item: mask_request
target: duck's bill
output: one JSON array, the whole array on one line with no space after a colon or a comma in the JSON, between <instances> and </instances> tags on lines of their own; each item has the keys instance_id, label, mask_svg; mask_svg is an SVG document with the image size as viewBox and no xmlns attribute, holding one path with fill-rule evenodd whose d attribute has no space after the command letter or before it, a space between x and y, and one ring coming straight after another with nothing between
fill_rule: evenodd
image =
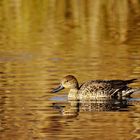
<instances>
[{"instance_id":1,"label":"duck's bill","mask_svg":"<svg viewBox=\"0 0 140 140\"><path fill-rule=\"evenodd\" d=\"M65 88L61 85L51 91L53 92L54 93L55 93Z\"/></svg>"}]
</instances>

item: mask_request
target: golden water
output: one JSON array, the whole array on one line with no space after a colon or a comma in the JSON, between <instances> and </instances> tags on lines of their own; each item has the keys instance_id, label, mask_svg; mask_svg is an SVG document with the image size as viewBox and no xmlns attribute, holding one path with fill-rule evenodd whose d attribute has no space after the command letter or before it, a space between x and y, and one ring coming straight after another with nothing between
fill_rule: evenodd
<instances>
[{"instance_id":1,"label":"golden water","mask_svg":"<svg viewBox=\"0 0 140 140\"><path fill-rule=\"evenodd\" d=\"M80 83L90 79L119 79L140 78L140 4L139 0L89 0L5 0L1 0L0 3L0 140L84 140L89 139L100 140L136 140L140 139L140 103L130 106L126 110L120 111L91 111L93 110L83 111L78 110L74 105L70 115L66 115L53 107L54 103L60 103L64 110L70 104L63 99L67 92L66 90L54 95L50 91L59 83L59 79L68 74L72 74L76 76ZM140 100L140 94L132 96ZM140 86L139 82L131 86Z\"/></svg>"}]
</instances>

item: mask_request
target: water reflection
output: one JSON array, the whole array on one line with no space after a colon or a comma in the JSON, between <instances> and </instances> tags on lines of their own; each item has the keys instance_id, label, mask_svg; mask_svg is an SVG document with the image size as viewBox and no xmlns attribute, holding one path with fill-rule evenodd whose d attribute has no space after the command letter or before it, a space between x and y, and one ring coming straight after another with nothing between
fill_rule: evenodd
<instances>
[{"instance_id":1,"label":"water reflection","mask_svg":"<svg viewBox=\"0 0 140 140\"><path fill-rule=\"evenodd\" d=\"M102 100L98 99L100 100L84 101L69 101L66 105L62 104L62 105L57 103L53 103L53 107L58 110L61 114L63 116L75 117L81 112L94 112L111 111L122 111L122 110L126 111L128 110L127 108L128 106L127 99L120 100L114 99L100 99Z\"/></svg>"}]
</instances>

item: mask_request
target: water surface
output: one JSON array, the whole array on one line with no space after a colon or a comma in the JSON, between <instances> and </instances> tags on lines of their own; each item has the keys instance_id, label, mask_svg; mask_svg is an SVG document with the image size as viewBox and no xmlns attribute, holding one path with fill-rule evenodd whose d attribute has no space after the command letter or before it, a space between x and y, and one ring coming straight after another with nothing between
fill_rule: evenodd
<instances>
[{"instance_id":1,"label":"water surface","mask_svg":"<svg viewBox=\"0 0 140 140\"><path fill-rule=\"evenodd\" d=\"M98 140L102 139L107 140L136 140L140 139L140 94L134 95L127 107L122 110L95 110L94 106L92 110L87 104L85 110L79 109L75 103L71 103L67 101L67 89L57 94L52 94L51 89L56 87L62 77L68 74L75 75L80 83L90 79L119 79L140 78L140 4L138 0L129 0L131 1L121 0L116 1L114 0L95 0L91 1L83 0L58 0L29 0L12 1L0 0L0 140L80 140L91 139ZM135 87L140 86L140 81L131 85Z\"/></svg>"}]
</instances>

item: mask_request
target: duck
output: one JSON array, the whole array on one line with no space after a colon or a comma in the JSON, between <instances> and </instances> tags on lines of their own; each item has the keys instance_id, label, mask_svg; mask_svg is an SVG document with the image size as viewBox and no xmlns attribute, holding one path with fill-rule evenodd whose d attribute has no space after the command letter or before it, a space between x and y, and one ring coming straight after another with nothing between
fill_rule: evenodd
<instances>
[{"instance_id":1,"label":"duck","mask_svg":"<svg viewBox=\"0 0 140 140\"><path fill-rule=\"evenodd\" d=\"M68 76L63 77L61 81L60 80L60 85L52 90L53 93L56 93L64 89L64 88L69 89L68 100L92 100L105 99L110 98L127 97L131 97L131 94L138 91L140 92L140 88L132 88L127 85L133 83L138 79L120 80L90 80L86 82L85 82L79 86L78 80L77 80L75 76L71 75L66 75Z\"/></svg>"}]
</instances>

